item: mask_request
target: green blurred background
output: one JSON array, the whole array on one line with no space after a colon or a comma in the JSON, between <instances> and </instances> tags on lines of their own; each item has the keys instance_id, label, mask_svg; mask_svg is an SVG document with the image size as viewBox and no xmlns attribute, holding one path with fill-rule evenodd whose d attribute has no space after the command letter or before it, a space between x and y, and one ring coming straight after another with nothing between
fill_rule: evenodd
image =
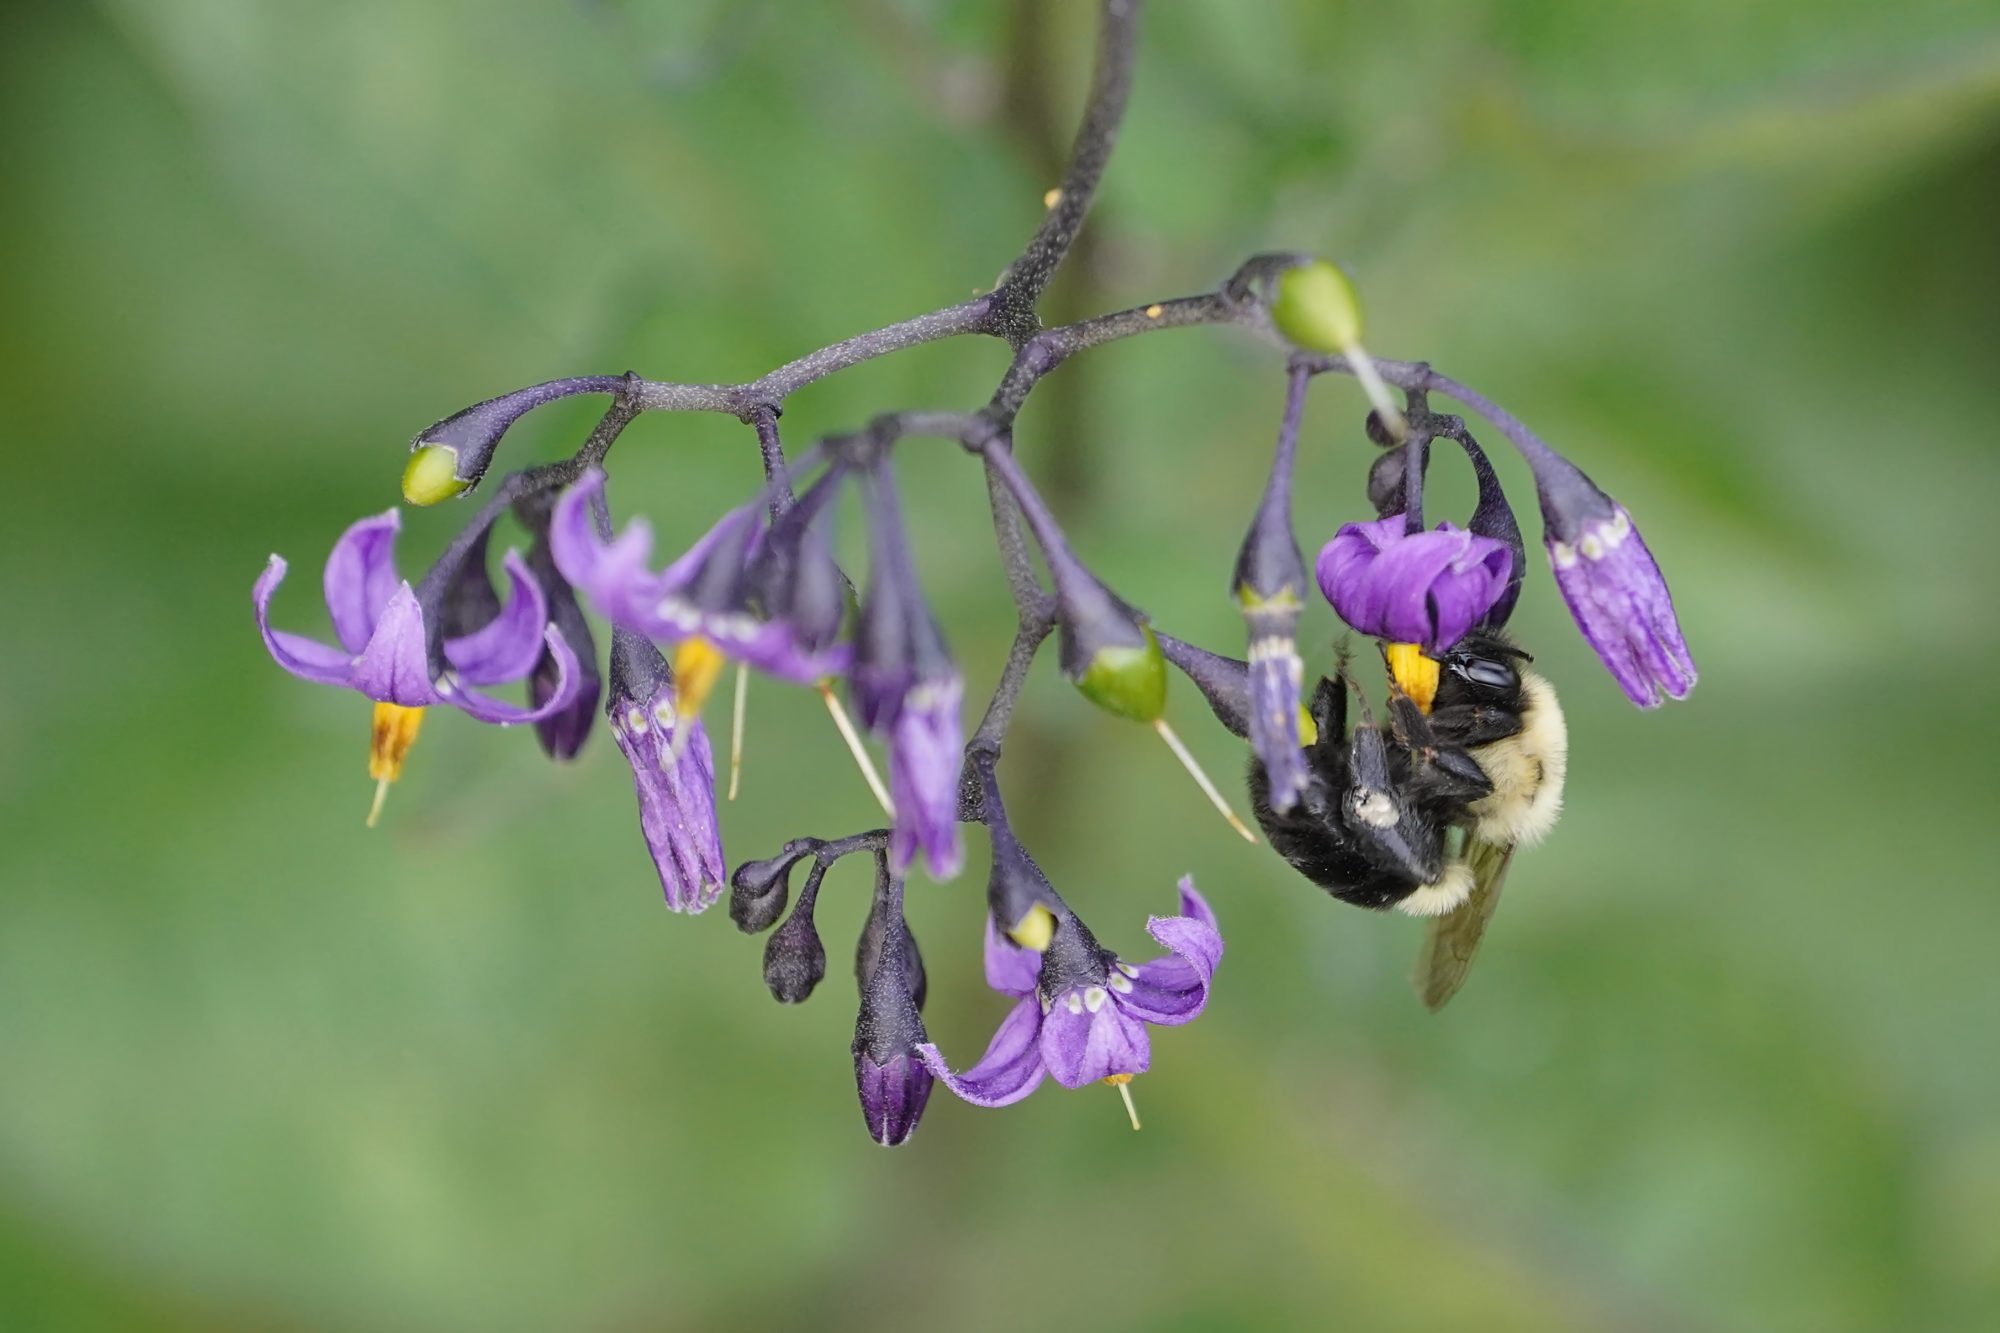
<instances>
[{"instance_id":1,"label":"green blurred background","mask_svg":"<svg viewBox=\"0 0 2000 1333\"><path fill-rule=\"evenodd\" d=\"M1045 1091L1001 1114L936 1096L913 1144L886 1154L865 1137L851 1087L848 945L868 897L863 867L842 866L822 901L832 975L809 1005L779 1010L726 915L669 916L637 835L627 773L601 730L573 769L549 766L526 735L435 719L377 831L364 832L366 705L277 671L252 633L248 589L273 548L295 560L281 621L318 631L317 563L345 523L390 504L410 432L467 401L562 373L729 380L986 285L1035 223L1088 61L1090 8L1076 0L545 3L104 0L10 5L0 23L0 426L8 470L0 565L7 628L0 726L0 1323L15 1329L1396 1328L1966 1329L2000 1310L2000 909L1991 846L2000 256L2000 17L1989 2L1512 0L1438 6L1199 0L1153 6L1133 110L1086 250L1055 295L1068 315L1210 287L1256 248L1313 247L1351 262L1370 304L1375 351L1433 360L1522 414L1629 504L1672 578L1704 680L1691 702L1648 716L1626 706L1537 571L1516 624L1568 702L1574 749L1565 825L1521 863L1472 984L1441 1018L1424 1014L1404 981L1419 928L1336 904L1222 828L1149 735L1090 711L1042 664L1006 769L1029 845L1110 944L1134 952L1184 869L1210 890L1230 945L1204 1020L1160 1037L1135 1136L1110 1091ZM1051 380L1023 420L1020 446L1092 561L1167 628L1225 649L1238 642L1226 575L1268 458L1283 378L1268 350L1193 330L1097 351ZM755 689L744 797L725 818L732 859L867 824L870 804L809 694ZM915 445L906 463L927 584L982 695L1011 625L974 467ZM644 418L618 451L618 499L683 540L753 483L750 433L729 419ZM887 408L982 402L1005 349L956 342L921 349L802 392L785 420L793 444ZM969 1061L1002 1011L976 970L983 839L962 882L912 885L939 1043ZM1313 548L1360 508L1359 394L1328 381L1311 402L1301 537ZM592 416L574 403L518 430L510 458L567 451ZM1184 686L1172 714L1213 769L1242 761ZM465 509L410 515L406 568L443 545ZM1324 663L1336 628L1322 607L1307 632Z\"/></svg>"}]
</instances>

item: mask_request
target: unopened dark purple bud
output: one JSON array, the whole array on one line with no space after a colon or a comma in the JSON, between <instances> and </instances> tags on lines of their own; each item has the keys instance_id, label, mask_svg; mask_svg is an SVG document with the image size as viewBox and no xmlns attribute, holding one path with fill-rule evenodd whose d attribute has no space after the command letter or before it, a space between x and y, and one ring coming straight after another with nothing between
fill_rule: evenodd
<instances>
[{"instance_id":1,"label":"unopened dark purple bud","mask_svg":"<svg viewBox=\"0 0 2000 1333\"><path fill-rule=\"evenodd\" d=\"M451 415L420 432L412 442L413 462L405 478L405 492L412 503L429 504L475 487L487 472L502 436L522 415L552 401L580 394L622 392L634 376L590 376L550 381L486 400ZM449 472L442 466L448 460Z\"/></svg>"},{"instance_id":2,"label":"unopened dark purple bud","mask_svg":"<svg viewBox=\"0 0 2000 1333\"><path fill-rule=\"evenodd\" d=\"M908 983L909 967L903 955L912 946L902 914L900 880L891 879L887 890L877 896L887 896L877 962L864 978L852 1049L860 1106L871 1138L885 1146L898 1146L913 1134L928 1100L933 1080L915 1050L928 1039L918 1008L920 1002Z\"/></svg>"},{"instance_id":3,"label":"unopened dark purple bud","mask_svg":"<svg viewBox=\"0 0 2000 1333\"><path fill-rule=\"evenodd\" d=\"M877 875L878 884L871 911L857 940L855 965L857 983L864 992L883 954L885 943L901 912L900 903L892 897L888 886L891 881L885 866ZM920 1011L927 1001L927 974L917 942L905 923L902 928L905 986Z\"/></svg>"},{"instance_id":4,"label":"unopened dark purple bud","mask_svg":"<svg viewBox=\"0 0 2000 1333\"><path fill-rule=\"evenodd\" d=\"M774 997L782 1003L798 1003L807 999L826 973L826 955L814 922L816 899L826 868L824 863L816 861L790 917L767 940L763 963L763 978Z\"/></svg>"},{"instance_id":5,"label":"unopened dark purple bud","mask_svg":"<svg viewBox=\"0 0 2000 1333\"><path fill-rule=\"evenodd\" d=\"M1367 492L1370 503L1380 518L1386 518L1393 514L1400 515L1406 511L1407 446L1401 446L1378 456L1373 460L1368 474Z\"/></svg>"},{"instance_id":6,"label":"unopened dark purple bud","mask_svg":"<svg viewBox=\"0 0 2000 1333\"><path fill-rule=\"evenodd\" d=\"M767 859L748 861L737 867L731 878L730 918L745 934L756 934L770 928L784 912L789 900L789 876L794 866L816 844L796 841L778 855Z\"/></svg>"}]
</instances>

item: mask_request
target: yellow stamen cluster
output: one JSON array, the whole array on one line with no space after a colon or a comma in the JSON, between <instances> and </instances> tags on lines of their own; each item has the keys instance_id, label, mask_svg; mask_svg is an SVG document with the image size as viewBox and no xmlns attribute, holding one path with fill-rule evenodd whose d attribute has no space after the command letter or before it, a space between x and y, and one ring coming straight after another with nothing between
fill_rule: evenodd
<instances>
[{"instance_id":1,"label":"yellow stamen cluster","mask_svg":"<svg viewBox=\"0 0 2000 1333\"><path fill-rule=\"evenodd\" d=\"M384 803L389 785L400 777L405 760L419 733L425 709L378 702L374 708L368 774L377 783L375 796L366 820L367 827L375 826Z\"/></svg>"},{"instance_id":2,"label":"yellow stamen cluster","mask_svg":"<svg viewBox=\"0 0 2000 1333\"><path fill-rule=\"evenodd\" d=\"M1421 712L1428 714L1435 698L1440 677L1440 667L1437 660L1425 655L1419 645L1410 643L1392 643L1384 645L1384 656L1392 677L1398 689L1416 703Z\"/></svg>"},{"instance_id":3,"label":"yellow stamen cluster","mask_svg":"<svg viewBox=\"0 0 2000 1333\"><path fill-rule=\"evenodd\" d=\"M1051 942L1056 922L1052 914L1047 908L1037 904L1006 932L1015 942L1025 948L1038 952L1045 952Z\"/></svg>"},{"instance_id":4,"label":"yellow stamen cluster","mask_svg":"<svg viewBox=\"0 0 2000 1333\"><path fill-rule=\"evenodd\" d=\"M698 715L721 675L727 659L721 650L708 639L697 636L682 641L676 650L672 665L676 680L676 711L681 717L692 718Z\"/></svg>"}]
</instances>

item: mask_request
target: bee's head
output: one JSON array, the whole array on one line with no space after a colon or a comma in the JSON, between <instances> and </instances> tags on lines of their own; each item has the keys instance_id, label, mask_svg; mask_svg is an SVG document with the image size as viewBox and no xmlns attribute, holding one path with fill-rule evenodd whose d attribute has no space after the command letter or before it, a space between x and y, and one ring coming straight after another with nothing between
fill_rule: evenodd
<instances>
[{"instance_id":1,"label":"bee's head","mask_svg":"<svg viewBox=\"0 0 2000 1333\"><path fill-rule=\"evenodd\" d=\"M1519 710L1523 696L1522 675L1518 665L1533 658L1515 646L1491 634L1473 634L1464 639L1441 658L1434 706L1483 705Z\"/></svg>"}]
</instances>

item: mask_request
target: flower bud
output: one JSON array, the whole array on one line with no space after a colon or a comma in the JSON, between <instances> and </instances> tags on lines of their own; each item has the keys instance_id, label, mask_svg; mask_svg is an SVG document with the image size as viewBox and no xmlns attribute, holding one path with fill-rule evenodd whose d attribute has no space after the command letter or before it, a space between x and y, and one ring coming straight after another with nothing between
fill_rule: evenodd
<instances>
[{"instance_id":1,"label":"flower bud","mask_svg":"<svg viewBox=\"0 0 2000 1333\"><path fill-rule=\"evenodd\" d=\"M587 393L620 393L637 383L635 376L590 376L551 381L486 400L446 417L418 434L412 442L412 457L404 476L404 494L412 504L429 505L457 496L477 485L487 471L502 436L522 416L537 407L565 397Z\"/></svg>"},{"instance_id":2,"label":"flower bud","mask_svg":"<svg viewBox=\"0 0 2000 1333\"><path fill-rule=\"evenodd\" d=\"M793 842L776 856L762 860L748 861L739 866L731 877L730 918L745 934L756 934L770 928L784 912L789 900L789 875L793 867L814 846L809 841Z\"/></svg>"},{"instance_id":3,"label":"flower bud","mask_svg":"<svg viewBox=\"0 0 2000 1333\"><path fill-rule=\"evenodd\" d=\"M1327 260L1314 259L1283 270L1276 278L1276 296L1271 306L1272 321L1284 336L1302 349L1322 353L1344 353L1359 343L1362 335L1362 318L1357 294L1344 271Z\"/></svg>"},{"instance_id":4,"label":"flower bud","mask_svg":"<svg viewBox=\"0 0 2000 1333\"><path fill-rule=\"evenodd\" d=\"M783 1004L803 1002L825 976L826 955L814 922L816 897L827 866L816 861L791 915L768 939L763 959L763 979L775 998Z\"/></svg>"},{"instance_id":5,"label":"flower bud","mask_svg":"<svg viewBox=\"0 0 2000 1333\"><path fill-rule=\"evenodd\" d=\"M880 960L902 908L890 890L894 882L885 865L879 862L874 902L857 942L855 965L857 982L865 992L868 982ZM927 1001L927 973L916 941L905 923L902 928L904 947L902 951L905 988L920 1011Z\"/></svg>"},{"instance_id":6,"label":"flower bud","mask_svg":"<svg viewBox=\"0 0 2000 1333\"><path fill-rule=\"evenodd\" d=\"M852 1052L860 1105L871 1137L884 1146L897 1146L912 1136L928 1100L934 1079L916 1050L928 1038L919 1011L921 994L913 994L907 953L914 950L902 912L900 880L889 873L886 863L878 860L878 900L876 911L882 921L875 965L864 974Z\"/></svg>"}]
</instances>

